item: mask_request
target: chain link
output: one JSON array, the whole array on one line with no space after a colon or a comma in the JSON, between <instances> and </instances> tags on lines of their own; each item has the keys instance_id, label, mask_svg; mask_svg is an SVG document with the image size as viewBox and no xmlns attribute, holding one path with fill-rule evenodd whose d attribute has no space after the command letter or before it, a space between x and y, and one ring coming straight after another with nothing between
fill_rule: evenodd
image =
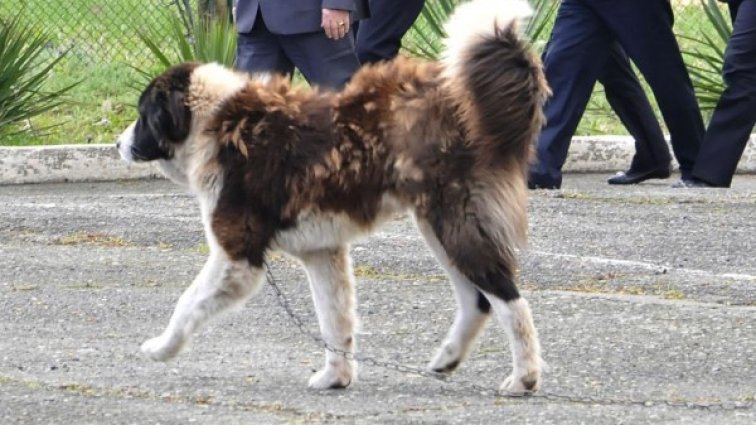
<instances>
[{"instance_id":1,"label":"chain link","mask_svg":"<svg viewBox=\"0 0 756 425\"><path fill-rule=\"evenodd\" d=\"M450 377L449 375L389 361L380 360L373 357L342 350L331 345L318 334L311 332L305 324L302 318L295 312L286 296L276 281L268 263L264 262L267 280L276 297L278 303L301 333L326 350L350 360L357 361L361 364L406 374L412 374L442 382L449 385L474 391L484 396L503 397L524 400L543 400L592 405L604 405L638 407L662 406L698 410L720 410L725 411L750 409L753 405L753 401L721 401L709 403L692 402L663 399L650 399L640 400L625 398L613 398L571 395L545 391L541 391L534 393L527 393L525 398L521 395L495 391L472 382Z\"/></svg>"}]
</instances>

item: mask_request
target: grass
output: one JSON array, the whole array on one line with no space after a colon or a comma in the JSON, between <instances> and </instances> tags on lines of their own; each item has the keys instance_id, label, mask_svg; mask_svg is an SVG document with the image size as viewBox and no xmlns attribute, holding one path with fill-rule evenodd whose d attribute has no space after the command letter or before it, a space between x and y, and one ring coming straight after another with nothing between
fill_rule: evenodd
<instances>
[{"instance_id":1,"label":"grass","mask_svg":"<svg viewBox=\"0 0 756 425\"><path fill-rule=\"evenodd\" d=\"M95 59L92 63L101 61L112 62L125 62L144 59L149 57L145 47L135 35L135 28L151 27L168 33L165 17L161 12L167 9L170 2L161 0L120 0L109 2L98 0L27 0L20 2L13 0L0 0L0 16L12 16L19 12L29 21L51 30L52 39L49 48L56 51L71 50L70 56L85 60Z\"/></svg>"},{"instance_id":2,"label":"grass","mask_svg":"<svg viewBox=\"0 0 756 425\"><path fill-rule=\"evenodd\" d=\"M569 280L562 284L548 288L544 288L533 282L523 282L520 286L524 289L535 291L544 289L565 291L590 294L614 294L648 296L655 296L670 300L683 300L688 297L683 291L676 287L673 282L657 277L652 274L641 273L627 274L615 273L611 272L580 276L575 279ZM627 280L636 281L642 277L646 281L641 284L627 284Z\"/></svg>"},{"instance_id":3,"label":"grass","mask_svg":"<svg viewBox=\"0 0 756 425\"><path fill-rule=\"evenodd\" d=\"M354 276L361 279L378 280L403 281L417 282L421 281L430 283L441 282L447 281L445 275L420 274L404 273L389 271L381 271L373 267L373 266L361 264L354 267L353 272Z\"/></svg>"},{"instance_id":4,"label":"grass","mask_svg":"<svg viewBox=\"0 0 756 425\"><path fill-rule=\"evenodd\" d=\"M139 93L129 86L139 77L131 65L150 66L152 59L146 48L135 34L136 26L144 26L160 30L166 27L163 13L168 2L159 1L125 0L106 2L95 0L52 1L46 0L28 0L21 3L10 0L0 0L0 16L12 16L18 13L27 21L49 30L51 38L47 46L51 57L68 50L65 58L59 63L44 89L53 90L81 81L66 97L67 104L25 122L17 129L30 131L0 138L0 145L10 146L63 144L110 143L136 116L135 103Z\"/></svg>"},{"instance_id":5,"label":"grass","mask_svg":"<svg viewBox=\"0 0 756 425\"><path fill-rule=\"evenodd\" d=\"M87 232L77 232L72 234L66 235L55 239L50 242L51 245L69 246L90 245L114 248L121 247L128 247L134 245L130 242L121 237L100 232L89 233Z\"/></svg>"},{"instance_id":6,"label":"grass","mask_svg":"<svg viewBox=\"0 0 756 425\"><path fill-rule=\"evenodd\" d=\"M67 97L67 104L24 123L19 129L28 128L30 132L0 138L0 146L105 143L112 143L117 135L136 117L135 103L139 92L132 87L140 75L130 67L150 68L153 60L135 33L135 27L169 31L162 13L168 2L157 0L120 0L116 2L104 2L96 0L72 0L66 1L28 0L23 2L22 13L43 27L53 28L54 39L49 46L51 53L71 48L68 55L57 67L46 88L51 90L82 81ZM598 85L587 110L575 135L616 134L627 134L625 129L611 111ZM685 5L677 4L676 9L676 32L696 36L714 31L708 24L699 4ZM9 16L19 8L19 3L11 0L0 0L0 16ZM681 40L682 48L688 47L686 40ZM645 88L655 106L650 90Z\"/></svg>"},{"instance_id":7,"label":"grass","mask_svg":"<svg viewBox=\"0 0 756 425\"><path fill-rule=\"evenodd\" d=\"M29 132L9 136L0 141L0 145L12 146L65 144L112 143L117 135L136 117L135 105L138 93L124 86L124 82L137 78L136 72L120 64L85 65L74 59L67 59L55 71L47 89L53 90L78 81L82 82L67 94L67 104L26 122L22 128L28 128Z\"/></svg>"}]
</instances>

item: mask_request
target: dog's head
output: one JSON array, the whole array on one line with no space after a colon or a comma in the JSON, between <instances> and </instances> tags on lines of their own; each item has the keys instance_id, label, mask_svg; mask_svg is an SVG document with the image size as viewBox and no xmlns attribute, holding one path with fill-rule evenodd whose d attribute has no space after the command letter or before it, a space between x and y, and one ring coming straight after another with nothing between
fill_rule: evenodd
<instances>
[{"instance_id":1,"label":"dog's head","mask_svg":"<svg viewBox=\"0 0 756 425\"><path fill-rule=\"evenodd\" d=\"M190 132L192 121L192 113L186 101L187 95L190 88L192 74L199 64L187 63L172 67L152 81L142 93L138 102L138 119L118 137L116 145L122 158L129 161L171 160L176 149L185 142Z\"/></svg>"}]
</instances>

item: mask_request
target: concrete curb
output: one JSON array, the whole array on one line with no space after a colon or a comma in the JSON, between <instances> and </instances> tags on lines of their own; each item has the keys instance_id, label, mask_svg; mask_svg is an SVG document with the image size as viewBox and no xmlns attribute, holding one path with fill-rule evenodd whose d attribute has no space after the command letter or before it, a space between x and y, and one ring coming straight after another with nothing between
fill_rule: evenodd
<instances>
[{"instance_id":1,"label":"concrete curb","mask_svg":"<svg viewBox=\"0 0 756 425\"><path fill-rule=\"evenodd\" d=\"M585 173L600 172L611 172L624 170L628 167L635 152L634 141L630 136L586 136L584 137L574 137L572 142L567 160L563 169L566 172L581 172ZM756 134L752 134L737 168L737 173L744 174L756 174ZM676 170L678 166L677 162L673 161Z\"/></svg>"},{"instance_id":2,"label":"concrete curb","mask_svg":"<svg viewBox=\"0 0 756 425\"><path fill-rule=\"evenodd\" d=\"M161 177L161 173L155 164L134 164L123 161L113 145L56 145L37 147L0 147L0 184L15 184L78 181L108 181L124 179L136 179Z\"/></svg>"},{"instance_id":3,"label":"concrete curb","mask_svg":"<svg viewBox=\"0 0 756 425\"><path fill-rule=\"evenodd\" d=\"M56 145L37 147L0 147L0 184L13 184L79 181L108 181L126 179L160 178L161 174L155 164L129 164L121 160L113 145ZM592 172L609 173L625 169L630 163L634 150L633 138L625 136L607 136L595 137L575 137L570 148L570 153L564 168L564 172ZM756 135L752 135L738 167L738 173L756 174Z\"/></svg>"}]
</instances>

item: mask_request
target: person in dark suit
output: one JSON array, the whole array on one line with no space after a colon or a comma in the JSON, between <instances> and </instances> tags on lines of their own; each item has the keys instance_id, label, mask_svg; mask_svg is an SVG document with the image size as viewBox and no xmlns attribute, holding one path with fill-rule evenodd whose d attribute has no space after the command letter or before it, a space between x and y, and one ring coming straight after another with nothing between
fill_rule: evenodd
<instances>
[{"instance_id":1,"label":"person in dark suit","mask_svg":"<svg viewBox=\"0 0 756 425\"><path fill-rule=\"evenodd\" d=\"M664 178L669 176L671 156L660 127L649 102L622 48L615 42L612 46L611 54L597 79L604 85L607 100L635 140L636 151L629 169L609 178L609 184L635 184L650 178ZM370 0L371 18L360 22L356 40L356 51L361 63L373 63L394 58L398 53L401 46L401 39L418 17L424 5L425 0ZM553 132L568 139L560 142L568 146L584 110L573 108L564 115L568 118L562 121L562 127L567 127Z\"/></svg>"},{"instance_id":2,"label":"person in dark suit","mask_svg":"<svg viewBox=\"0 0 756 425\"><path fill-rule=\"evenodd\" d=\"M606 99L635 141L635 153L628 170L620 172L608 179L609 184L619 185L636 184L649 179L664 179L670 176L672 156L652 107L635 73L631 67L627 56L618 43L614 41L609 59L599 75L598 80L604 86Z\"/></svg>"},{"instance_id":3,"label":"person in dark suit","mask_svg":"<svg viewBox=\"0 0 756 425\"><path fill-rule=\"evenodd\" d=\"M563 0L559 7L550 45L544 59L545 74L554 94L545 107L547 124L537 144L537 160L531 168L528 187L553 189L561 187L561 170L567 155L572 129L567 137L564 133L570 126L563 123L576 108L581 115L590 97L593 87L612 53L612 43L617 42L638 67L650 85L671 135L673 149L684 178L689 178L703 137L704 125L689 76L672 30L673 16L669 0ZM663 160L655 164L663 168L644 170L643 178L663 177L669 173L669 165Z\"/></svg>"},{"instance_id":4,"label":"person in dark suit","mask_svg":"<svg viewBox=\"0 0 756 425\"><path fill-rule=\"evenodd\" d=\"M604 86L605 96L610 105L635 141L635 154L627 171L623 171L609 178L607 183L618 185L636 184L651 178L666 178L670 176L671 155L663 134L649 101L638 80L622 47L615 41L611 46L610 54L598 76L598 81ZM589 99L572 98L564 98L570 102L585 101L580 104L570 104L554 109L561 111L544 131L549 132L541 137L551 139L549 144L555 146L563 146L565 150L559 161L560 170L566 158L568 149L575 131L584 112ZM543 56L548 53L548 43Z\"/></svg>"},{"instance_id":5,"label":"person in dark suit","mask_svg":"<svg viewBox=\"0 0 756 425\"><path fill-rule=\"evenodd\" d=\"M371 17L359 23L359 27L356 34L356 50L360 63L364 64L393 59L398 53L401 46L401 39L414 23L422 10L425 0L370 0Z\"/></svg>"},{"instance_id":6,"label":"person in dark suit","mask_svg":"<svg viewBox=\"0 0 756 425\"><path fill-rule=\"evenodd\" d=\"M756 123L756 0L727 0L733 24L733 31L725 52L723 75L726 86L715 109L703 140L701 150L697 158L690 178L683 178L675 187L730 187L738 163Z\"/></svg>"},{"instance_id":7,"label":"person in dark suit","mask_svg":"<svg viewBox=\"0 0 756 425\"><path fill-rule=\"evenodd\" d=\"M236 0L234 9L238 38L236 68L250 72L273 72L292 75L295 67L300 70L310 84L338 89L345 85L360 65L354 49L354 38L351 29L352 23L369 15L367 0Z\"/></svg>"}]
</instances>

